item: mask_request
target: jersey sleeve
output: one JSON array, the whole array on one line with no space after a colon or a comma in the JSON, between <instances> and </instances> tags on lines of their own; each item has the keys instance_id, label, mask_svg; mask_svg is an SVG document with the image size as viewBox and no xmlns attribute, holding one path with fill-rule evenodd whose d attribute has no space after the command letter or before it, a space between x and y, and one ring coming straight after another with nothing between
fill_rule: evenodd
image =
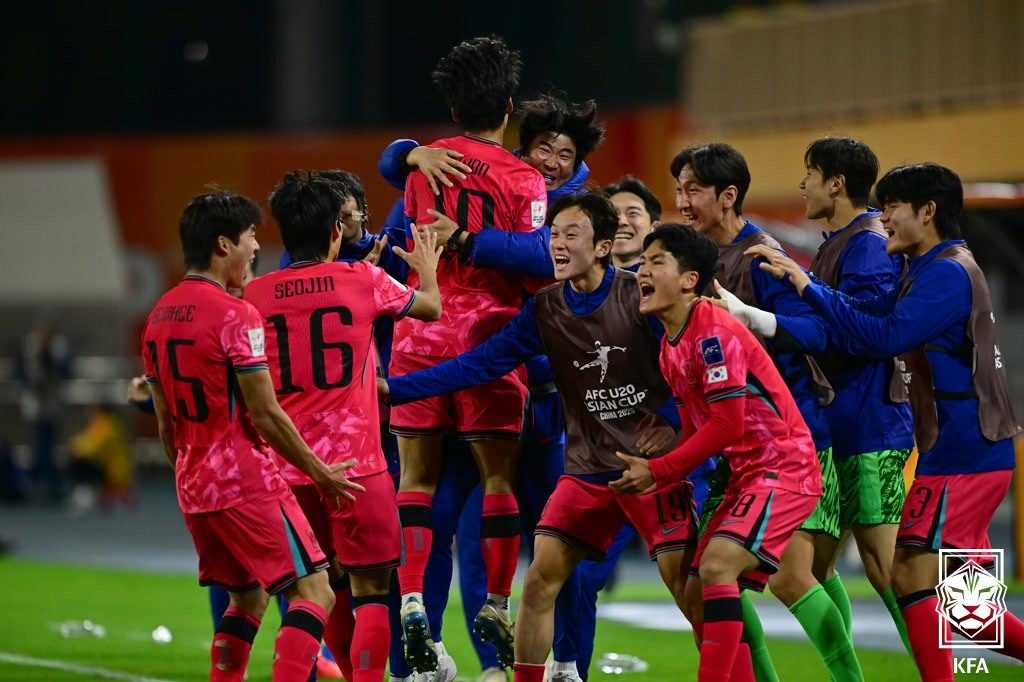
<instances>
[{"instance_id":1,"label":"jersey sleeve","mask_svg":"<svg viewBox=\"0 0 1024 682\"><path fill-rule=\"evenodd\" d=\"M547 211L547 194L543 178L538 172L532 171L524 182L522 192L524 202L516 222L511 231L518 232L529 232L542 227L545 223Z\"/></svg>"},{"instance_id":2,"label":"jersey sleeve","mask_svg":"<svg viewBox=\"0 0 1024 682\"><path fill-rule=\"evenodd\" d=\"M708 403L741 394L745 390L748 367L746 351L740 339L734 332L723 327L716 327L697 339L697 351L700 356L697 360L697 365L700 369L703 392Z\"/></svg>"},{"instance_id":3,"label":"jersey sleeve","mask_svg":"<svg viewBox=\"0 0 1024 682\"><path fill-rule=\"evenodd\" d=\"M478 267L484 267L515 274L547 280L555 275L549 250L550 228L545 226L527 233L518 233L488 226L475 234L471 254L472 263Z\"/></svg>"},{"instance_id":4,"label":"jersey sleeve","mask_svg":"<svg viewBox=\"0 0 1024 682\"><path fill-rule=\"evenodd\" d=\"M155 348L147 344L148 321L142 335L142 351L145 381L150 384L155 385L159 385L159 381L156 355Z\"/></svg>"},{"instance_id":5,"label":"jersey sleeve","mask_svg":"<svg viewBox=\"0 0 1024 682\"><path fill-rule=\"evenodd\" d=\"M365 263L372 283L374 308L377 312L377 317L388 315L393 318L398 319L405 316L411 308L416 296L415 290L399 282L388 274L383 269Z\"/></svg>"},{"instance_id":6,"label":"jersey sleeve","mask_svg":"<svg viewBox=\"0 0 1024 682\"><path fill-rule=\"evenodd\" d=\"M268 369L269 365L265 350L265 335L263 318L249 302L242 301L242 305L233 308L221 331L221 341L224 352L235 372L241 373Z\"/></svg>"}]
</instances>

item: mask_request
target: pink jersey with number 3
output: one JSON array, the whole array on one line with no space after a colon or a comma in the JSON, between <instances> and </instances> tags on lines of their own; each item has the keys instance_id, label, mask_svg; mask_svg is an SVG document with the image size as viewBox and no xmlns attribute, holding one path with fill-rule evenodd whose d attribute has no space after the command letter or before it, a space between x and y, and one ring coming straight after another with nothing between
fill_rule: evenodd
<instances>
[{"instance_id":1,"label":"pink jersey with number 3","mask_svg":"<svg viewBox=\"0 0 1024 682\"><path fill-rule=\"evenodd\" d=\"M278 400L314 453L328 464L355 459L357 464L347 473L350 478L364 476L387 470L381 447L379 410L376 387L377 355L373 340L373 321L384 315L401 319L412 306L416 292L393 279L379 268L365 263L304 261L254 279L244 289L244 296L265 318L267 350ZM293 486L310 482L307 476L282 459L278 461L285 479Z\"/></svg>"},{"instance_id":2,"label":"pink jersey with number 3","mask_svg":"<svg viewBox=\"0 0 1024 682\"><path fill-rule=\"evenodd\" d=\"M711 403L725 399L745 400L744 430L741 440L723 451L731 470L729 488L774 487L810 495L821 495L820 467L811 435L787 387L767 353L753 335L735 317L708 301L700 301L694 304L684 328L673 340L667 333L662 340L660 359L662 371L673 392L681 401L680 411L698 428L709 420Z\"/></svg>"},{"instance_id":3,"label":"pink jersey with number 3","mask_svg":"<svg viewBox=\"0 0 1024 682\"><path fill-rule=\"evenodd\" d=\"M546 217L547 197L543 176L495 142L467 135L434 141L430 146L448 148L464 154L461 160L473 169L465 179L451 178L454 187L441 187L441 195L434 195L423 173L413 172L407 178L405 192L405 216L418 225L434 222L427 209L437 209L474 234L486 226L513 232L529 232L542 226ZM475 347L495 333L519 311L522 305L523 280L520 276L463 263L450 252L445 252L437 270L442 306L441 320L428 323L407 318L396 325L393 352L439 358L452 357ZM408 282L418 288L418 275L411 271Z\"/></svg>"},{"instance_id":4,"label":"pink jersey with number 3","mask_svg":"<svg viewBox=\"0 0 1024 682\"><path fill-rule=\"evenodd\" d=\"M250 304L230 296L219 283L201 276L191 275L161 297L147 319L143 335L143 356L147 381L161 387L170 411L176 460L175 472L179 503L184 513L202 513L230 508L266 494L287 491L273 458L271 450L256 431L239 393L235 374L268 370L262 317Z\"/></svg>"}]
</instances>

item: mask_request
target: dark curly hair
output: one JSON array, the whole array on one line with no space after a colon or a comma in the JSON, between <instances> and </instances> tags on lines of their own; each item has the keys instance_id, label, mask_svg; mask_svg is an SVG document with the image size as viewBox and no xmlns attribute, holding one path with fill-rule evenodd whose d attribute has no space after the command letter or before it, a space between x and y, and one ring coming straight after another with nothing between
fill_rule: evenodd
<instances>
[{"instance_id":1,"label":"dark curly hair","mask_svg":"<svg viewBox=\"0 0 1024 682\"><path fill-rule=\"evenodd\" d=\"M464 130L471 131L496 130L503 122L508 102L518 86L522 64L520 53L508 47L499 36L473 38L459 44L437 63L432 74L432 80Z\"/></svg>"},{"instance_id":2,"label":"dark curly hair","mask_svg":"<svg viewBox=\"0 0 1024 682\"><path fill-rule=\"evenodd\" d=\"M717 272L719 251L715 242L705 235L686 225L675 223L663 223L644 238L644 250L646 251L653 243L657 242L676 259L680 273L692 270L698 272L698 281L694 291L698 293L703 292Z\"/></svg>"},{"instance_id":3,"label":"dark curly hair","mask_svg":"<svg viewBox=\"0 0 1024 682\"><path fill-rule=\"evenodd\" d=\"M576 156L575 165L577 166L602 142L604 135L604 126L595 121L598 107L593 99L580 103L570 103L562 97L551 94L543 94L535 98L521 102L517 108L519 118L521 122L519 135L521 152L525 155L536 136L546 132L553 132L565 135L572 139L576 147Z\"/></svg>"},{"instance_id":4,"label":"dark curly hair","mask_svg":"<svg viewBox=\"0 0 1024 682\"><path fill-rule=\"evenodd\" d=\"M293 261L324 260L329 252L332 232L338 220L339 213L348 195L348 188L337 181L316 172L291 171L279 182L269 197L271 212L279 226L283 244Z\"/></svg>"}]
</instances>

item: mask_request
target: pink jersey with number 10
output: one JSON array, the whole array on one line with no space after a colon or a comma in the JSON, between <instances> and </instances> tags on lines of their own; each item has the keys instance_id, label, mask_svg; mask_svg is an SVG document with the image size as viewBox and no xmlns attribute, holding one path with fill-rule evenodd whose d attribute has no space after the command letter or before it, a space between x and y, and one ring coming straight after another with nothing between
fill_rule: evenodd
<instances>
[{"instance_id":1,"label":"pink jersey with number 10","mask_svg":"<svg viewBox=\"0 0 1024 682\"><path fill-rule=\"evenodd\" d=\"M462 161L472 168L466 179L452 178L453 187L441 187L441 195L435 195L421 172L410 173L405 188L405 216L417 224L434 222L427 209L438 210L474 234L486 226L513 232L529 232L542 226L546 217L547 197L543 178L540 173L495 142L467 135L434 141L430 146L451 149L463 154ZM438 358L452 357L475 347L495 333L521 309L523 282L519 276L490 269L481 269L462 262L450 252L446 252L440 262L437 273L442 303L442 318L430 324L407 318L396 325L393 352ZM418 287L417 273L409 273L409 285Z\"/></svg>"},{"instance_id":2,"label":"pink jersey with number 10","mask_svg":"<svg viewBox=\"0 0 1024 682\"><path fill-rule=\"evenodd\" d=\"M381 269L365 263L303 261L255 279L245 287L244 296L265 318L267 350L278 400L314 453L327 463L339 463L354 458L357 464L347 473L350 478L365 476L387 470L381 448L379 411L376 387L377 355L373 342L373 322L384 314L400 319L412 306L416 291L394 280ZM311 482L306 475L279 457L282 474L292 486Z\"/></svg>"}]
</instances>

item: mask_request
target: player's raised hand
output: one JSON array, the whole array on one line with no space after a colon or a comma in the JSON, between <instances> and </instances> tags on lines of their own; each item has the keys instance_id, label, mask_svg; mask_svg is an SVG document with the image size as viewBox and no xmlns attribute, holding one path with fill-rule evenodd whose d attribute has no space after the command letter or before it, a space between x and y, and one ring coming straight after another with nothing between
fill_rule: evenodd
<instances>
[{"instance_id":1,"label":"player's raised hand","mask_svg":"<svg viewBox=\"0 0 1024 682\"><path fill-rule=\"evenodd\" d=\"M338 464L326 465L319 476L314 481L322 494L328 497L343 497L355 503L356 499L351 492L365 492L365 488L347 478L346 472L357 464L354 458Z\"/></svg>"},{"instance_id":2,"label":"player's raised hand","mask_svg":"<svg viewBox=\"0 0 1024 682\"><path fill-rule=\"evenodd\" d=\"M626 467L621 478L609 483L609 487L618 493L635 494L644 493L652 488L655 482L651 474L647 460L642 458L628 455L621 452L616 452L616 456L623 461Z\"/></svg>"},{"instance_id":3,"label":"player's raised hand","mask_svg":"<svg viewBox=\"0 0 1024 682\"><path fill-rule=\"evenodd\" d=\"M410 166L416 168L426 176L429 185L435 195L440 193L439 183L447 187L453 187L452 183L448 176L453 175L461 179L466 179L465 173L473 172L471 167L459 160L463 157L462 153L449 149L420 146L410 151L406 158L406 163Z\"/></svg>"},{"instance_id":4,"label":"player's raised hand","mask_svg":"<svg viewBox=\"0 0 1024 682\"><path fill-rule=\"evenodd\" d=\"M749 327L750 323L749 318L744 314L747 307L742 301L731 292L720 285L716 278L713 282L714 288L720 299L724 304L724 308Z\"/></svg>"},{"instance_id":5,"label":"player's raised hand","mask_svg":"<svg viewBox=\"0 0 1024 682\"><path fill-rule=\"evenodd\" d=\"M378 239L376 240L371 250L362 260L374 266L378 265L380 259L380 255L387 244L387 235L383 235Z\"/></svg>"},{"instance_id":6,"label":"player's raised hand","mask_svg":"<svg viewBox=\"0 0 1024 682\"><path fill-rule=\"evenodd\" d=\"M438 238L433 232L424 229L413 224L411 228L413 243L413 251L406 251L399 246L393 246L392 251L406 262L410 267L420 274L428 273L435 273L443 247L438 246Z\"/></svg>"},{"instance_id":7,"label":"player's raised hand","mask_svg":"<svg viewBox=\"0 0 1024 682\"><path fill-rule=\"evenodd\" d=\"M148 383L146 381L144 376L138 376L131 379L128 386L127 393L127 402L134 404L140 404L145 403L150 399L151 395Z\"/></svg>"},{"instance_id":8,"label":"player's raised hand","mask_svg":"<svg viewBox=\"0 0 1024 682\"><path fill-rule=\"evenodd\" d=\"M458 227L458 224L446 215L433 209L427 209L428 214L435 218L435 222L422 225L420 227L425 230L431 231L435 234L438 244L445 245Z\"/></svg>"},{"instance_id":9,"label":"player's raised hand","mask_svg":"<svg viewBox=\"0 0 1024 682\"><path fill-rule=\"evenodd\" d=\"M676 433L674 429L658 415L650 414L643 418L636 428L640 435L636 443L637 450L643 455L652 456L663 454L675 441Z\"/></svg>"}]
</instances>

